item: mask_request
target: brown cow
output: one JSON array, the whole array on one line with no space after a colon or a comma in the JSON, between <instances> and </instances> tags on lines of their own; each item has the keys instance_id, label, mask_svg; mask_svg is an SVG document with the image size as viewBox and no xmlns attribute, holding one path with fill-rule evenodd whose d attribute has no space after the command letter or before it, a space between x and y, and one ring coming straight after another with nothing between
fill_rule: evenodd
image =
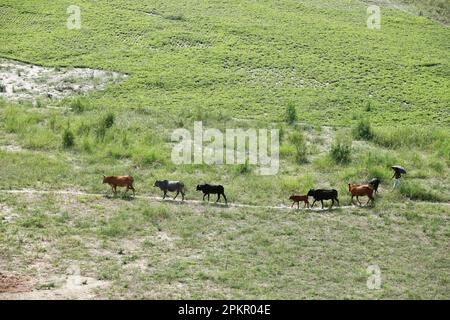
<instances>
[{"instance_id":1,"label":"brown cow","mask_svg":"<svg viewBox=\"0 0 450 320\"><path fill-rule=\"evenodd\" d=\"M355 196L360 206L362 204L359 200L359 196L368 196L369 200L366 204L367 205L371 200L373 203L374 199L373 195L374 189L371 185L349 184L351 183L348 184L349 188L349 191L352 195L351 200L351 204L353 204L353 199Z\"/></svg>"},{"instance_id":2,"label":"brown cow","mask_svg":"<svg viewBox=\"0 0 450 320\"><path fill-rule=\"evenodd\" d=\"M296 202L299 210L299 202L304 202L304 208L306 205L309 209L309 203L308 196L306 195L291 195L289 199L293 201L293 202L291 206L291 209Z\"/></svg>"},{"instance_id":3,"label":"brown cow","mask_svg":"<svg viewBox=\"0 0 450 320\"><path fill-rule=\"evenodd\" d=\"M103 183L108 183L112 188L113 193L116 194L116 190L117 186L122 187L126 187L126 193L129 189L133 190L133 195L135 194L135 190L133 186L133 184L134 180L132 176L103 176Z\"/></svg>"}]
</instances>

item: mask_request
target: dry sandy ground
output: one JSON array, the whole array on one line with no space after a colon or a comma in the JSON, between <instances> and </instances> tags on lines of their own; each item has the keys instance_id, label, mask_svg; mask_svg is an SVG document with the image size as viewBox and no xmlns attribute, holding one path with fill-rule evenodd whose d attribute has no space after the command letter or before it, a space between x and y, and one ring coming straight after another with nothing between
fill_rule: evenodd
<instances>
[{"instance_id":1,"label":"dry sandy ground","mask_svg":"<svg viewBox=\"0 0 450 320\"><path fill-rule=\"evenodd\" d=\"M86 68L63 68L45 67L23 63L18 61L7 59L0 59L0 96L8 100L34 100L38 98L61 98L76 94L82 94L89 91L104 88L105 84L121 81L128 76L120 73Z\"/></svg>"},{"instance_id":2,"label":"dry sandy ground","mask_svg":"<svg viewBox=\"0 0 450 320\"><path fill-rule=\"evenodd\" d=\"M78 276L68 276L57 279L53 279L52 283L60 283L56 288L45 288L37 289L35 285L37 281L33 280L27 278L9 274L4 274L0 273L0 300L46 300L79 299L83 300L88 299L103 299L99 289L106 287L108 282L95 279L94 278Z\"/></svg>"}]
</instances>

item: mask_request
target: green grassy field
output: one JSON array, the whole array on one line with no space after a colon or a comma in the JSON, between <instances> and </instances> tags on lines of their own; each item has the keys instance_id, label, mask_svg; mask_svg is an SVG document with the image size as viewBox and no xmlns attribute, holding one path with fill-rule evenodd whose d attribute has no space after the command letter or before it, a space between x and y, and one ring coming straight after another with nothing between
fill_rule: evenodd
<instances>
[{"instance_id":1,"label":"green grassy field","mask_svg":"<svg viewBox=\"0 0 450 320\"><path fill-rule=\"evenodd\" d=\"M382 20L380 31L367 29L367 2L349 0L311 1L123 1L81 1L81 30L68 30L66 26L68 1L3 1L0 5L0 57L51 67L86 67L119 72L129 75L124 81L106 85L105 89L62 99L39 98L37 103L0 100L0 190L31 190L26 193L0 192L0 273L13 273L33 279L30 291L45 292L64 286L59 279L76 263L83 275L102 282L106 286L92 290L103 298L411 298L449 299L450 131L450 32L448 28L449 6L447 1L401 1L402 11L380 1ZM276 128L281 130L280 169L276 176L259 176L245 166L174 165L171 160L170 134L178 127L192 130L194 121L203 121L204 128ZM102 184L102 175L133 175L138 196L158 197L162 193L152 186L156 179L181 179L188 187L187 200L202 200L194 185L204 182L223 184L230 203L267 206L226 208L192 202L184 204L160 201L150 198L111 197L110 187ZM294 191L305 193L311 187L336 187L343 209L316 211L275 209L271 206L289 206L288 196ZM382 178L381 190L373 207L349 207L348 182L366 181L375 176ZM382 273L382 286L376 290L368 290L366 267L378 264ZM408 169L399 190L391 191L391 165L400 164ZM332 154L339 141L351 150L342 162ZM287 109L297 116L291 124L286 117ZM55 190L54 194L31 193L35 190ZM67 133L73 136L73 146L67 146Z\"/></svg>"}]
</instances>

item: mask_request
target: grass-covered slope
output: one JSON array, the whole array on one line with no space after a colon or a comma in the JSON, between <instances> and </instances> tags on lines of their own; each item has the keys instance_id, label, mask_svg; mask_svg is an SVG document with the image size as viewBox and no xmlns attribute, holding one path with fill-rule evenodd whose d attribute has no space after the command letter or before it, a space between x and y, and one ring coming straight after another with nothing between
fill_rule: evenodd
<instances>
[{"instance_id":1,"label":"grass-covered slope","mask_svg":"<svg viewBox=\"0 0 450 320\"><path fill-rule=\"evenodd\" d=\"M437 23L387 6L382 8L382 28L376 31L367 29L367 4L357 1L285 1L281 2L223 1L209 1L201 4L196 1L113 1L79 1L82 19L82 30L68 30L66 26L68 1L44 1L20 2L7 0L2 2L0 9L3 18L1 56L54 66L85 66L115 70L131 74L128 81L91 97L99 107L134 109L150 108L156 112L173 113L195 107L220 109L234 116L279 120L284 107L291 102L295 103L304 120L324 124L345 124L369 104L373 107L372 119L378 123L448 124L449 50L450 30Z\"/></svg>"}]
</instances>

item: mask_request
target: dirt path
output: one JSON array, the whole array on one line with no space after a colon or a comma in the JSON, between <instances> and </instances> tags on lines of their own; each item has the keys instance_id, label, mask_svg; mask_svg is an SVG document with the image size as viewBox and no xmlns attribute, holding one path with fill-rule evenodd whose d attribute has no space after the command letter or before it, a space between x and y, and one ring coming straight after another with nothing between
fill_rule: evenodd
<instances>
[{"instance_id":1,"label":"dirt path","mask_svg":"<svg viewBox=\"0 0 450 320\"><path fill-rule=\"evenodd\" d=\"M89 196L94 197L103 197L107 194L101 193L88 193L80 191L68 190L46 190L24 189L19 189L17 190L0 190L0 193L21 194L52 194ZM282 205L276 206L252 205L249 204L233 203L226 204L222 203L216 203L210 202L209 204L217 207L226 208L234 207L237 208L249 208L264 209L287 210L295 210L289 206ZM171 198L167 198L164 200L160 197L144 195L136 195L134 198L169 202L174 203L182 203L182 200L174 200ZM450 206L450 202L435 202L417 201L413 201L414 203L423 204L430 204ZM360 206L352 205L342 206L330 208L331 210L342 209L352 209L361 208ZM204 205L206 202L199 200L184 200L184 203L196 205ZM301 208L298 210L307 211L317 211L330 210L329 208L321 209L320 207L316 208Z\"/></svg>"}]
</instances>

